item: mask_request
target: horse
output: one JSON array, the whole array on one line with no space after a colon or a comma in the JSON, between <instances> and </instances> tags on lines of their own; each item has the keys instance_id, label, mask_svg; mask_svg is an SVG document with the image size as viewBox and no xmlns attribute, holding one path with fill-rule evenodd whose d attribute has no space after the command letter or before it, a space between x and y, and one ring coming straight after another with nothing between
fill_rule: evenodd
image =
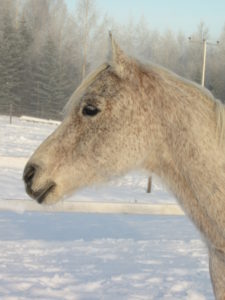
<instances>
[{"instance_id":1,"label":"horse","mask_svg":"<svg viewBox=\"0 0 225 300\"><path fill-rule=\"evenodd\" d=\"M31 157L25 167L23 176L27 193L39 203L50 204L55 203L64 197L80 188L95 184L103 183L115 177L136 169L144 169L150 174L154 173L158 175L173 193L186 213L200 231L207 246L209 255L209 270L216 300L225 300L225 140L224 136L225 128L225 107L219 100L215 99L209 91L192 82L182 78L170 71L154 64L145 64L125 53L111 35L110 40L110 53L108 62L103 64L87 77L75 91L66 106L64 120L59 126L37 149Z\"/></svg>"}]
</instances>

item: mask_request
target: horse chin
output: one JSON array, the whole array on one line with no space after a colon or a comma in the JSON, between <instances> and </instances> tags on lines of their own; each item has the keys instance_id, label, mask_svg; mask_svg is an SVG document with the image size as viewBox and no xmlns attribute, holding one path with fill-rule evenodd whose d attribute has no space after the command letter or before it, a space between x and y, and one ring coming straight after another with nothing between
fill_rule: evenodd
<instances>
[{"instance_id":1,"label":"horse chin","mask_svg":"<svg viewBox=\"0 0 225 300\"><path fill-rule=\"evenodd\" d=\"M37 202L42 205L53 205L59 202L61 199L60 197L57 197L53 195L51 193L45 197L41 203L36 199Z\"/></svg>"},{"instance_id":2,"label":"horse chin","mask_svg":"<svg viewBox=\"0 0 225 300\"><path fill-rule=\"evenodd\" d=\"M42 189L39 193L39 194L32 197L33 198L40 204L43 205L51 205L56 203L60 201L62 197L60 197L57 186L55 183L52 183L52 184Z\"/></svg>"}]
</instances>

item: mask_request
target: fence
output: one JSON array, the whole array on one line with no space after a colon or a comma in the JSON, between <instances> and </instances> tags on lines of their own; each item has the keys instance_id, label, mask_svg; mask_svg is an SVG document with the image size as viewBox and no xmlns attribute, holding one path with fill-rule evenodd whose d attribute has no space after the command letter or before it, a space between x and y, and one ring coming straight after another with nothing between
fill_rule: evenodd
<instances>
[{"instance_id":1,"label":"fence","mask_svg":"<svg viewBox=\"0 0 225 300\"><path fill-rule=\"evenodd\" d=\"M25 115L29 115L27 116L43 119L48 119L60 121L62 119L63 115L62 108L58 109L56 109L50 106L45 106L44 110L35 105L24 105L14 104L8 103L10 104L4 104L0 103L0 114L9 116L9 121L10 125L13 121L13 116L19 117Z\"/></svg>"},{"instance_id":2,"label":"fence","mask_svg":"<svg viewBox=\"0 0 225 300\"><path fill-rule=\"evenodd\" d=\"M51 206L41 205L37 204L35 201L27 200L0 200L0 210L7 211L11 211L22 212L26 211L39 212L52 212L75 213L90 213L113 214L124 214L147 215L184 215L184 213L178 205L174 204L157 204L135 203L131 203L93 202L81 202L63 201Z\"/></svg>"}]
</instances>

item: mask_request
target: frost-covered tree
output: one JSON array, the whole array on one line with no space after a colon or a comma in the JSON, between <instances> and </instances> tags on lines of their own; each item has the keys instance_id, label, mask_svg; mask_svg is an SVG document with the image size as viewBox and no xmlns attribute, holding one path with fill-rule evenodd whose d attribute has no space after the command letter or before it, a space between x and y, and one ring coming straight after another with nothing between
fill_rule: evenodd
<instances>
[{"instance_id":1,"label":"frost-covered tree","mask_svg":"<svg viewBox=\"0 0 225 300\"><path fill-rule=\"evenodd\" d=\"M2 26L1 29L0 57L0 99L1 103L7 104L11 103L12 104L20 104L20 99L18 94L16 93L20 83L19 73L20 59L20 55L18 47L19 41L19 36L17 30L13 21L13 17L11 12L9 8L4 10L4 14L1 19Z\"/></svg>"},{"instance_id":2,"label":"frost-covered tree","mask_svg":"<svg viewBox=\"0 0 225 300\"><path fill-rule=\"evenodd\" d=\"M192 41L200 41L200 43L189 43L186 35L181 32L177 34L170 30L161 33L150 25L143 16L136 22L131 16L127 22L120 24L109 18L98 9L94 0L78 0L74 13L68 11L64 0L1 0L0 19L0 112L8 112L10 102L17 106L17 114L27 113L39 116L58 118L61 110L84 76L104 61L108 52L108 31L110 30L126 52L146 62L152 62L166 67L187 78L200 83L202 70L202 39L210 40L209 29L201 22L195 32L191 33ZM225 102L225 28L221 31L220 46L207 48L206 86L219 98Z\"/></svg>"},{"instance_id":3,"label":"frost-covered tree","mask_svg":"<svg viewBox=\"0 0 225 300\"><path fill-rule=\"evenodd\" d=\"M33 42L33 38L30 31L27 21L23 15L17 25L18 42L17 47L19 56L18 59L18 77L19 81L18 85L16 89L16 93L20 99L21 103L21 106L23 106L22 110L26 108L29 112L29 105L31 100L32 90L32 85L33 83L32 78L33 78L31 58L31 47Z\"/></svg>"},{"instance_id":4,"label":"frost-covered tree","mask_svg":"<svg viewBox=\"0 0 225 300\"><path fill-rule=\"evenodd\" d=\"M209 46L208 49L208 57L209 57L207 65L207 71L206 75L207 87L212 91L215 96L225 102L225 27L224 27L220 36L218 45L213 46Z\"/></svg>"},{"instance_id":5,"label":"frost-covered tree","mask_svg":"<svg viewBox=\"0 0 225 300\"><path fill-rule=\"evenodd\" d=\"M107 30L107 17L99 14L96 8L96 4L94 0L79 0L76 7L75 17L77 28L78 39L79 41L77 45L80 51L81 63L81 81L90 70L98 64L94 61L100 62L102 57L105 55L106 44Z\"/></svg>"}]
</instances>

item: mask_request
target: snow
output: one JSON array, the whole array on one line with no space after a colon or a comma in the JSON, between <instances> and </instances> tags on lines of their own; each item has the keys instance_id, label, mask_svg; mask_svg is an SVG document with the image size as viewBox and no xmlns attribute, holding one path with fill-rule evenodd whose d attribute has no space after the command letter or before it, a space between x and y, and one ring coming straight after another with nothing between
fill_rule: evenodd
<instances>
[{"instance_id":1,"label":"snow","mask_svg":"<svg viewBox=\"0 0 225 300\"><path fill-rule=\"evenodd\" d=\"M197 231L185 216L149 216L141 215L71 214L50 212L46 213L28 212L18 213L1 211L0 216L0 299L8 300L17 299L44 299L87 300L102 299L107 300L122 299L161 299L172 300L176 299L191 300L213 299L213 295L208 272L208 262L207 251ZM0 199L27 199L21 178L24 164L35 148L56 128L55 124L43 124L28 122L14 118L10 126L8 117L0 116ZM172 195L166 191L157 178L153 178L153 191L150 195L145 192L147 184L147 178L145 174L135 172L114 181L103 187L85 189L70 198L70 201L92 201L156 203L177 203Z\"/></svg>"}]
</instances>

